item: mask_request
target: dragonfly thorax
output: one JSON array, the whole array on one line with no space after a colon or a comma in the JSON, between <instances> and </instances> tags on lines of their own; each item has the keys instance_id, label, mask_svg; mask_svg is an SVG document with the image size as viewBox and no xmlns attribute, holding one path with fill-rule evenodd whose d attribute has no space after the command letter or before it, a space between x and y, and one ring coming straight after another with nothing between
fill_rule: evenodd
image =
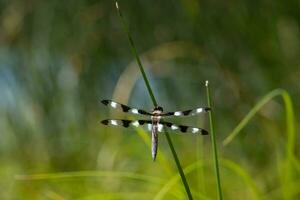
<instances>
[{"instance_id":1,"label":"dragonfly thorax","mask_svg":"<svg viewBox=\"0 0 300 200\"><path fill-rule=\"evenodd\" d=\"M163 108L159 106L158 106L153 109L151 119L158 122L160 120L161 116L160 116L163 112Z\"/></svg>"},{"instance_id":2,"label":"dragonfly thorax","mask_svg":"<svg viewBox=\"0 0 300 200\"><path fill-rule=\"evenodd\" d=\"M163 108L160 106L156 106L153 110L153 115L155 111L156 112L160 114L163 112Z\"/></svg>"}]
</instances>

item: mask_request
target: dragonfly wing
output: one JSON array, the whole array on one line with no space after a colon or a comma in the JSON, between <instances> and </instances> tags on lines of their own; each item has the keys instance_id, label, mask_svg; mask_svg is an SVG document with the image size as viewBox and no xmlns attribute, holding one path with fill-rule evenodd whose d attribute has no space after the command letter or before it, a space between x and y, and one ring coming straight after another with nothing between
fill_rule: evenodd
<instances>
[{"instance_id":1,"label":"dragonfly wing","mask_svg":"<svg viewBox=\"0 0 300 200\"><path fill-rule=\"evenodd\" d=\"M169 112L163 113L162 112L161 116L169 117L167 116L192 116L202 113L206 113L210 111L211 109L208 107L201 107L199 108L193 109L182 111Z\"/></svg>"},{"instance_id":2,"label":"dragonfly wing","mask_svg":"<svg viewBox=\"0 0 300 200\"><path fill-rule=\"evenodd\" d=\"M126 105L110 100L102 100L101 103L103 103L105 105L113 108L124 112L127 113L137 114L146 115L152 115L152 114L148 112L141 109L133 108L130 107Z\"/></svg>"},{"instance_id":3,"label":"dragonfly wing","mask_svg":"<svg viewBox=\"0 0 300 200\"><path fill-rule=\"evenodd\" d=\"M103 124L109 126L118 126L127 128L142 127L146 127L147 130L152 132L154 127L151 120L132 120L114 119L107 119L100 122ZM163 132L164 128L164 127L171 131L171 132L188 133L199 134L204 135L208 135L208 131L205 130L205 129L193 127L182 125L177 125L173 123L169 122L160 122L156 125L155 126L158 132Z\"/></svg>"},{"instance_id":4,"label":"dragonfly wing","mask_svg":"<svg viewBox=\"0 0 300 200\"><path fill-rule=\"evenodd\" d=\"M135 127L146 126L148 130L150 130L152 129L151 122L150 120L132 120L116 119L107 119L100 122L103 124L109 126L118 126L127 128L132 127L132 128Z\"/></svg>"},{"instance_id":5,"label":"dragonfly wing","mask_svg":"<svg viewBox=\"0 0 300 200\"><path fill-rule=\"evenodd\" d=\"M208 135L208 131L205 131L207 130L201 128L193 127L182 125L177 125L173 123L169 122L160 122L161 126L162 126L168 129L169 130L181 133L191 133L195 134Z\"/></svg>"}]
</instances>

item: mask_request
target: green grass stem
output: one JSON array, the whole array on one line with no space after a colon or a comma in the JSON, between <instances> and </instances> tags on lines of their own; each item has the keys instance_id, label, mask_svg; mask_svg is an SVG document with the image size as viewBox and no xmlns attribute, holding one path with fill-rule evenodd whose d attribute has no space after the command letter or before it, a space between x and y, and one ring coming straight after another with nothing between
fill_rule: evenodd
<instances>
[{"instance_id":1,"label":"green grass stem","mask_svg":"<svg viewBox=\"0 0 300 200\"><path fill-rule=\"evenodd\" d=\"M161 184L164 180L160 178L139 174L128 172L103 171L77 171L73 172L65 172L51 173L39 174L35 174L27 175L29 174L23 175L15 175L15 179L19 181L24 181L45 180L49 180L64 179L77 178L98 177L105 177L124 178L142 181L151 183L156 184Z\"/></svg>"},{"instance_id":2,"label":"green grass stem","mask_svg":"<svg viewBox=\"0 0 300 200\"><path fill-rule=\"evenodd\" d=\"M250 190L252 197L251 199L260 200L264 200L267 199L263 197L263 195L259 189L259 188L255 183L255 182L251 176L250 174L249 174L239 165L230 160L226 159L222 159L222 161L221 165L226 168L230 170L236 174L239 178L241 178L249 190Z\"/></svg>"},{"instance_id":3,"label":"green grass stem","mask_svg":"<svg viewBox=\"0 0 300 200\"><path fill-rule=\"evenodd\" d=\"M222 167L227 169L234 173L239 178L242 180L246 187L244 188L248 188L252 197L252 199L259 200L264 200L266 199L253 179L251 175L238 164L230 160L226 159L222 159L221 165ZM176 184L180 178L178 174L177 174L172 177L166 182L162 185L160 190L159 191L153 199L155 200L159 200L164 199L167 193L169 193ZM198 169L202 168L205 163L199 162L201 161L197 161L187 166L184 170L185 174L190 174ZM198 196L200 200L201 199L206 200L212 199L211 198L200 192Z\"/></svg>"},{"instance_id":4,"label":"green grass stem","mask_svg":"<svg viewBox=\"0 0 300 200\"><path fill-rule=\"evenodd\" d=\"M193 198L187 181L184 173L179 160L176 152L170 137L169 134L166 129L164 129L167 140L168 143L172 153L174 159L178 170L182 180L184 186L188 197L189 199L190 200L194 199Z\"/></svg>"},{"instance_id":5,"label":"green grass stem","mask_svg":"<svg viewBox=\"0 0 300 200\"><path fill-rule=\"evenodd\" d=\"M135 57L137 62L143 78L145 82L148 92L155 107L158 105L154 95L142 64L138 54L128 27L124 18L121 11L117 1L116 2L116 7L121 20L125 31L126 31L128 38L130 43L131 49ZM176 152L168 132L166 131L165 130L165 134L167 141L172 153L174 159L178 170L180 175L185 189L188 197L191 200L193 199L192 196L190 189L185 176L179 160Z\"/></svg>"},{"instance_id":6,"label":"green grass stem","mask_svg":"<svg viewBox=\"0 0 300 200\"><path fill-rule=\"evenodd\" d=\"M222 191L220 174L219 170L218 153L217 149L216 138L214 129L213 118L212 113L213 115L213 111L211 111L209 113L210 131L211 132L210 134L211 138L212 146L214 161L214 165L216 177L217 187L218 195L218 199L221 200L223 199ZM206 86L207 98L208 106L213 110L212 105L210 93L209 83L210 82L206 81Z\"/></svg>"},{"instance_id":7,"label":"green grass stem","mask_svg":"<svg viewBox=\"0 0 300 200\"><path fill-rule=\"evenodd\" d=\"M127 35L133 55L134 55L137 62L140 70L142 74L142 76L145 82L148 92L155 107L158 105L154 95L153 90L152 90L149 82L144 69L142 65L141 61L139 57L131 35L128 27L120 9L117 0L116 2L116 7L121 20L123 25L123 27Z\"/></svg>"},{"instance_id":8,"label":"green grass stem","mask_svg":"<svg viewBox=\"0 0 300 200\"><path fill-rule=\"evenodd\" d=\"M156 195L153 199L156 200L160 200L164 199L166 195L172 188L176 184L180 177L178 174L177 174L172 177L164 184ZM198 161L190 165L184 169L185 174L188 174L192 172L196 169L202 167L203 164ZM202 194L198 195L201 196L201 199L207 199L209 198Z\"/></svg>"},{"instance_id":9,"label":"green grass stem","mask_svg":"<svg viewBox=\"0 0 300 200\"><path fill-rule=\"evenodd\" d=\"M287 136L286 155L286 159L285 168L281 171L283 171L283 189L284 199L292 199L292 191L289 190L288 185L292 178L292 166L295 162L294 154L295 142L295 118L292 99L287 91L283 89L275 89L263 97L261 99L249 112L236 127L227 137L223 142L224 146L229 144L241 131L249 122L256 114L262 107L274 98L278 96L281 96L284 102L286 113L286 120Z\"/></svg>"}]
</instances>

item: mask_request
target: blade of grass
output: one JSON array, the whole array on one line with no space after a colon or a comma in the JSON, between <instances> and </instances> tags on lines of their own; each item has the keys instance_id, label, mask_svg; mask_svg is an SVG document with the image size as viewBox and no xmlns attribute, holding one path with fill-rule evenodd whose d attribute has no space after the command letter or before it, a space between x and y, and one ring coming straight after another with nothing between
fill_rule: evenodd
<instances>
[{"instance_id":1,"label":"blade of grass","mask_svg":"<svg viewBox=\"0 0 300 200\"><path fill-rule=\"evenodd\" d=\"M287 91L283 89L275 89L263 97L249 112L243 119L229 135L223 141L224 146L229 144L241 131L249 122L263 106L277 96L281 96L284 102L286 113L286 122L287 134L286 157L285 167L282 171L283 171L283 176L282 180L283 188L284 199L292 199L292 192L288 186L291 181L293 176L292 171L292 167L295 162L294 156L295 140L295 119L292 99Z\"/></svg>"},{"instance_id":2,"label":"blade of grass","mask_svg":"<svg viewBox=\"0 0 300 200\"><path fill-rule=\"evenodd\" d=\"M231 171L237 175L244 183L247 186L244 188L249 188L250 191L253 199L260 200L264 200L266 199L261 192L249 173L243 169L243 167L232 161L227 159L222 159L221 166ZM179 175L177 174L172 177L166 182L162 185L160 190L159 191L153 199L155 200L159 200L164 199L166 195L175 185L179 179ZM203 167L204 163L197 161L187 166L184 170L185 174L189 174L198 169ZM207 200L212 198L207 197L205 194L199 193L198 197L200 198L198 199L205 199Z\"/></svg>"},{"instance_id":3,"label":"blade of grass","mask_svg":"<svg viewBox=\"0 0 300 200\"><path fill-rule=\"evenodd\" d=\"M155 196L153 199L155 200L159 200L164 199L166 194L172 189L179 179L179 175L177 174L172 177L163 185L159 191ZM198 161L190 165L184 169L185 174L188 174L192 172L196 169L202 167L203 164ZM210 199L207 197L203 194L199 193L199 195L201 198L202 199Z\"/></svg>"},{"instance_id":4,"label":"blade of grass","mask_svg":"<svg viewBox=\"0 0 300 200\"><path fill-rule=\"evenodd\" d=\"M148 192L149 193L143 192L113 192L109 193L106 193L94 194L87 196L82 197L75 200L101 200L105 199L107 200L124 199L151 199L152 193Z\"/></svg>"},{"instance_id":5,"label":"blade of grass","mask_svg":"<svg viewBox=\"0 0 300 200\"><path fill-rule=\"evenodd\" d=\"M212 147L214 160L214 165L216 177L217 187L218 195L218 199L221 200L223 199L221 184L221 181L219 169L218 154L217 149L216 138L214 130L214 127L212 113L213 108L209 113L210 128L211 136ZM207 103L208 102L208 107L212 108L212 105L210 93L209 83L210 82L206 81Z\"/></svg>"},{"instance_id":6,"label":"blade of grass","mask_svg":"<svg viewBox=\"0 0 300 200\"><path fill-rule=\"evenodd\" d=\"M150 96L154 106L156 107L158 105L154 95L144 69L142 65L141 61L139 57L135 46L128 27L124 18L121 11L117 1L115 1L116 3L116 7L121 20L125 31L126 31L130 44L132 52L134 55L138 64L140 70ZM191 194L190 189L185 176L179 160L168 132L166 131L165 130L165 135L169 146L171 150L173 156L178 170L180 175L185 189L188 197L191 200L193 199Z\"/></svg>"},{"instance_id":7,"label":"blade of grass","mask_svg":"<svg viewBox=\"0 0 300 200\"><path fill-rule=\"evenodd\" d=\"M193 198L188 184L184 173L179 160L177 154L173 145L170 137L169 134L166 129L164 129L167 140L168 143L172 153L178 170L182 180L184 186L188 197L190 200L194 199Z\"/></svg>"},{"instance_id":8,"label":"blade of grass","mask_svg":"<svg viewBox=\"0 0 300 200\"><path fill-rule=\"evenodd\" d=\"M286 118L288 138L290 137L288 144L289 148L290 149L286 152L293 152L293 148L294 144L290 143L292 138L294 138L295 133L294 118L293 108L292 101L289 94L285 90L281 89L275 89L263 97L261 99L249 112L243 119L235 128L223 141L223 145L225 146L229 144L241 131L256 114L263 106L277 96L282 96L282 97L284 101L287 114Z\"/></svg>"},{"instance_id":9,"label":"blade of grass","mask_svg":"<svg viewBox=\"0 0 300 200\"><path fill-rule=\"evenodd\" d=\"M148 92L155 107L157 106L157 102L154 95L144 69L142 65L141 61L139 57L136 49L131 35L128 27L120 9L117 1L115 1L116 3L116 7L121 20L123 25L123 27L127 35L133 55L134 55L137 62L140 70L141 72L146 85Z\"/></svg>"},{"instance_id":10,"label":"blade of grass","mask_svg":"<svg viewBox=\"0 0 300 200\"><path fill-rule=\"evenodd\" d=\"M240 166L232 161L231 161L227 159L222 159L222 166L230 170L235 173L243 180L247 187L245 188L249 188L253 197L252 198L252 199L259 200L265 200L265 199L260 191L258 187L255 183L250 174L249 174Z\"/></svg>"},{"instance_id":11,"label":"blade of grass","mask_svg":"<svg viewBox=\"0 0 300 200\"><path fill-rule=\"evenodd\" d=\"M282 192L283 188L282 187L284 186L280 186L280 187L275 188L269 191L264 195L265 197L265 199L275 199L279 197ZM300 182L295 180L295 181L292 182L287 186L291 188L292 194L296 197L298 197L300 193Z\"/></svg>"},{"instance_id":12,"label":"blade of grass","mask_svg":"<svg viewBox=\"0 0 300 200\"><path fill-rule=\"evenodd\" d=\"M205 183L206 177L205 169L204 167L200 167L198 171L197 169L197 175L196 173L197 179L197 183L198 193L201 194L207 194L206 187L206 181ZM197 152L196 150L197 156L197 160L202 162L206 162L204 160L205 151L204 150L204 139L207 139L203 137L197 137L196 140L196 146Z\"/></svg>"},{"instance_id":13,"label":"blade of grass","mask_svg":"<svg viewBox=\"0 0 300 200\"><path fill-rule=\"evenodd\" d=\"M15 179L21 181L27 181L42 180L46 180L74 178L98 177L110 177L121 178L125 178L142 181L151 183L156 184L161 184L163 181L163 179L155 177L145 175L141 174L126 172L105 171L76 171L74 172L67 172L49 173L41 174L21 175L15 175Z\"/></svg>"}]
</instances>

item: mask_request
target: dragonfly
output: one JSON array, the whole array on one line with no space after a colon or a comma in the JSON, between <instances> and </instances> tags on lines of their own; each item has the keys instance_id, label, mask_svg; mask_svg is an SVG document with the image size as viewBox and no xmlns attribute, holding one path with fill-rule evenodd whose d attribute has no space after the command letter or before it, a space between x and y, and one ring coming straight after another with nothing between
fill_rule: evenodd
<instances>
[{"instance_id":1,"label":"dragonfly","mask_svg":"<svg viewBox=\"0 0 300 200\"><path fill-rule=\"evenodd\" d=\"M116 102L112 100L102 100L101 102L106 106L128 113L150 117L150 120L141 119L137 120L117 119L106 119L101 121L102 125L113 126L119 126L127 128L132 127L137 127L146 126L146 130L151 131L152 146L151 147L152 158L154 162L157 154L158 144L158 132L163 132L164 129L170 130L173 132L186 133L190 133L204 135L208 135L208 131L204 129L200 128L187 126L183 125L177 125L170 122L164 121L165 118L170 117L176 117L193 116L202 113L206 113L212 110L208 107L201 107L194 109L187 110L181 111L168 112L164 112L162 106L157 106L150 112L141 109L130 107L126 105Z\"/></svg>"}]
</instances>

